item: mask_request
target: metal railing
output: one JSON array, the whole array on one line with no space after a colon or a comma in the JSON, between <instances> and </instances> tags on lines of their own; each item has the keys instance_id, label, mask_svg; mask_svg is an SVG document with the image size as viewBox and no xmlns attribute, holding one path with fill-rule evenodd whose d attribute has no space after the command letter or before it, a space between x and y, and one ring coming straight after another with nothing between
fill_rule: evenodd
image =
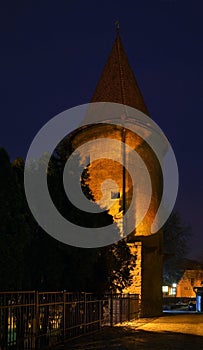
<instances>
[{"instance_id":1,"label":"metal railing","mask_svg":"<svg viewBox=\"0 0 203 350\"><path fill-rule=\"evenodd\" d=\"M105 294L102 298L98 298L95 294L89 293L49 292L24 291L22 292L0 292L0 350L23 350L42 349L91 332L98 330L104 326L113 326L114 324L138 318L139 312L139 297L135 294Z\"/></svg>"}]
</instances>

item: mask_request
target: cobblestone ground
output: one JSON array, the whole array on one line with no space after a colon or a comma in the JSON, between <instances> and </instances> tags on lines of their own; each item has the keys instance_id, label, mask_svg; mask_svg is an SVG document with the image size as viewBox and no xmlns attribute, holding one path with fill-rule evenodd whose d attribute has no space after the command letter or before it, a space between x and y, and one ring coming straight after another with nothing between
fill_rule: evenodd
<instances>
[{"instance_id":1,"label":"cobblestone ground","mask_svg":"<svg viewBox=\"0 0 203 350\"><path fill-rule=\"evenodd\" d=\"M87 336L84 338L69 342L64 346L59 347L55 350L102 350L106 349L121 350L153 350L157 349L164 350L188 350L195 349L199 350L203 349L203 314L198 314L194 313L186 314L181 313L177 314L172 314L168 313L161 317L154 319L142 319L138 321L131 322L111 328L107 328L96 334Z\"/></svg>"}]
</instances>

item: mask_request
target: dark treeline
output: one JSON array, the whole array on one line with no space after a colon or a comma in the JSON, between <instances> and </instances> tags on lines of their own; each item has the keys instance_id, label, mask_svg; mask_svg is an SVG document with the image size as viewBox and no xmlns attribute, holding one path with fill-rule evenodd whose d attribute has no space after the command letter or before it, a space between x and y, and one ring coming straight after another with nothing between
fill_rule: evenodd
<instances>
[{"instance_id":1,"label":"dark treeline","mask_svg":"<svg viewBox=\"0 0 203 350\"><path fill-rule=\"evenodd\" d=\"M129 248L124 239L113 245L95 249L86 249L69 246L57 241L45 232L37 223L29 210L24 191L24 161L20 157L11 163L8 154L4 149L0 147L0 290L54 290L87 291L101 293L113 290L121 290L130 285L132 280L130 272L135 264L136 257L131 255ZM50 194L57 208L63 216L74 223L88 227L104 226L112 223L112 217L106 212L96 215L82 212L71 205L63 189L62 177L65 159L55 154L49 163L47 178ZM163 282L167 284L178 282L184 271L179 268L180 262L186 255L188 251L188 241L191 235L191 229L182 223L178 213L173 212L163 228L164 238L164 251ZM88 169L83 171L82 184L82 189L89 200L94 199L85 181L88 176ZM119 235L118 228L113 234Z\"/></svg>"},{"instance_id":2,"label":"dark treeline","mask_svg":"<svg viewBox=\"0 0 203 350\"><path fill-rule=\"evenodd\" d=\"M56 240L43 231L34 219L28 207L24 191L24 161L20 157L11 163L7 153L2 147L0 150L0 290L54 290L87 291L101 293L113 290L121 290L131 283L130 272L134 264L135 258L131 254L126 242L123 240L113 245L101 248L93 249L86 249L69 246L62 243ZM70 205L63 191L62 187L61 174L64 166L60 166L58 158L52 157L49 167L48 174L48 183L50 192L53 199L62 214L76 223L79 221L80 225L94 227L106 225L112 222L112 217L106 212L95 219L76 210ZM83 191L90 200L92 195L87 187L83 183ZM84 173L84 177L88 174Z\"/></svg>"}]
</instances>

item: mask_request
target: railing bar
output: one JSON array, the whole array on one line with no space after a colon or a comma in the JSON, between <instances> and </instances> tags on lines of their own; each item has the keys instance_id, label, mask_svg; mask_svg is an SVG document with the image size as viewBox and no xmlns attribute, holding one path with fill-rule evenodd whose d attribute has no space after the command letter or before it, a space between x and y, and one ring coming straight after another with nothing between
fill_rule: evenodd
<instances>
[{"instance_id":1,"label":"railing bar","mask_svg":"<svg viewBox=\"0 0 203 350\"><path fill-rule=\"evenodd\" d=\"M63 295L63 292L59 291L54 291L56 292L38 292L39 295L51 295L49 294L55 295L59 295L59 294Z\"/></svg>"},{"instance_id":2,"label":"railing bar","mask_svg":"<svg viewBox=\"0 0 203 350\"><path fill-rule=\"evenodd\" d=\"M4 306L0 305L0 310L3 309L12 309L13 307L13 309L21 307L33 306L34 308L35 304L10 304L12 305L8 305Z\"/></svg>"},{"instance_id":3,"label":"railing bar","mask_svg":"<svg viewBox=\"0 0 203 350\"><path fill-rule=\"evenodd\" d=\"M61 301L59 302L53 302L39 303L39 307L48 306L59 305L63 305L63 302Z\"/></svg>"},{"instance_id":4,"label":"railing bar","mask_svg":"<svg viewBox=\"0 0 203 350\"><path fill-rule=\"evenodd\" d=\"M7 291L9 292L4 291L6 292L2 291L0 292L0 296L3 295L10 295L17 294L15 295L22 294L32 294L36 292L34 291Z\"/></svg>"}]
</instances>

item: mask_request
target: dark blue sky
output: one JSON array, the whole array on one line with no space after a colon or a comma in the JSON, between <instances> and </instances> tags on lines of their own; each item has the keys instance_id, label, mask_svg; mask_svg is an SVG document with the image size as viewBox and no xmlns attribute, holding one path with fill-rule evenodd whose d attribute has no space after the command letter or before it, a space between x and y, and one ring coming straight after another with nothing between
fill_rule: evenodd
<instances>
[{"instance_id":1,"label":"dark blue sky","mask_svg":"<svg viewBox=\"0 0 203 350\"><path fill-rule=\"evenodd\" d=\"M172 144L178 163L180 175L180 186L176 207L180 212L184 221L191 224L194 235L191 245L191 256L198 257L203 250L203 158L202 154L203 144L203 118L202 111L203 71L202 67L203 57L202 37L203 31L202 18L203 6L202 1L161 0L147 1L73 1L69 0L51 1L35 1L19 0L0 3L0 43L1 47L0 68L1 120L0 144L6 148L12 159L18 156L25 157L32 139L45 122L63 110L77 105L89 102L115 38L114 20L120 19L122 40L152 118L158 123Z\"/></svg>"}]
</instances>

